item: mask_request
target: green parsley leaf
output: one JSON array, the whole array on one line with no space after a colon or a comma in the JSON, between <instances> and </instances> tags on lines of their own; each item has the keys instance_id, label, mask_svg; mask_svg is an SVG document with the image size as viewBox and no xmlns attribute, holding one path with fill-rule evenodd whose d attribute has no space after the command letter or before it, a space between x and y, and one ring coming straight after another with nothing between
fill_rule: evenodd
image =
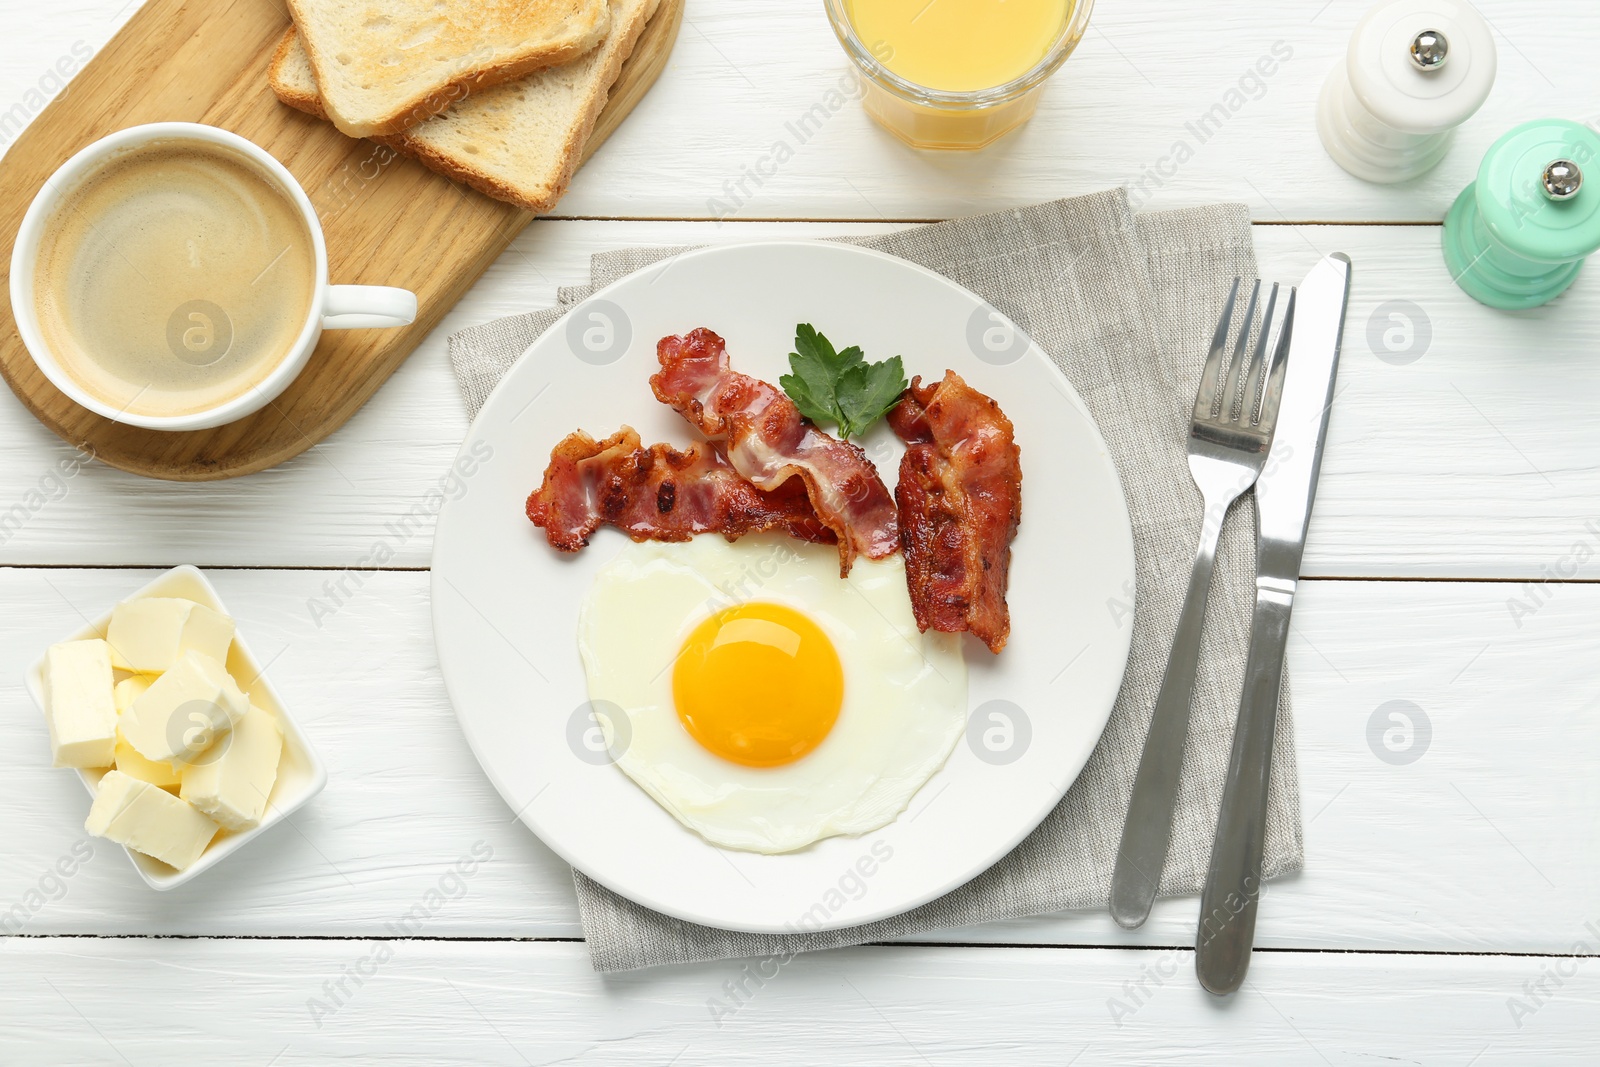
<instances>
[{"instance_id":1,"label":"green parsley leaf","mask_svg":"<svg viewBox=\"0 0 1600 1067\"><path fill-rule=\"evenodd\" d=\"M895 405L907 386L901 359L898 355L888 360L873 364L855 364L842 375L836 389L836 401L842 416L839 423L842 438L859 437Z\"/></svg>"},{"instance_id":2,"label":"green parsley leaf","mask_svg":"<svg viewBox=\"0 0 1600 1067\"><path fill-rule=\"evenodd\" d=\"M837 352L831 342L811 325L803 323L796 327L795 351L789 355L791 374L782 376L779 383L805 417L816 423L835 422L843 439L862 435L895 404L907 385L900 356L877 363L867 363L858 345Z\"/></svg>"},{"instance_id":3,"label":"green parsley leaf","mask_svg":"<svg viewBox=\"0 0 1600 1067\"><path fill-rule=\"evenodd\" d=\"M825 401L818 398L807 381L796 373L780 376L779 385L796 405L802 415L813 422L827 421L833 417L833 410L831 400ZM831 384L827 390L831 394Z\"/></svg>"}]
</instances>

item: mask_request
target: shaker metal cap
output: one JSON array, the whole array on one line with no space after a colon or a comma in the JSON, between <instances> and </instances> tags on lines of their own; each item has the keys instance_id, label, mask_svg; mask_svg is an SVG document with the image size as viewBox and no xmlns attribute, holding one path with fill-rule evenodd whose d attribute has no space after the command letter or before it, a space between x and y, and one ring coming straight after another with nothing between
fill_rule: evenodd
<instances>
[{"instance_id":1,"label":"shaker metal cap","mask_svg":"<svg viewBox=\"0 0 1600 1067\"><path fill-rule=\"evenodd\" d=\"M1575 197L1581 189L1583 178L1582 170L1574 161L1567 159L1556 159L1546 166L1542 175L1542 184L1545 195L1550 199L1556 201L1564 201Z\"/></svg>"},{"instance_id":2,"label":"shaker metal cap","mask_svg":"<svg viewBox=\"0 0 1600 1067\"><path fill-rule=\"evenodd\" d=\"M1417 34L1411 44L1409 52L1414 65L1421 71L1430 72L1441 68L1449 57L1449 47L1448 40L1444 34L1434 29L1426 29Z\"/></svg>"}]
</instances>

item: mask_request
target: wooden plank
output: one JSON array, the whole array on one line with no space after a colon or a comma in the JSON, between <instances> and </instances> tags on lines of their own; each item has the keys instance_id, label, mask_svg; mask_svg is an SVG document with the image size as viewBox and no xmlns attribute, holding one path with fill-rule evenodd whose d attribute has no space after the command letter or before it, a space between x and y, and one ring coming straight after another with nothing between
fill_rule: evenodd
<instances>
[{"instance_id":1,"label":"wooden plank","mask_svg":"<svg viewBox=\"0 0 1600 1067\"><path fill-rule=\"evenodd\" d=\"M278 0L219 0L215 3L150 0L24 131L0 163L0 268L8 279L12 238L26 208L49 174L79 148L119 128L158 120L196 121L233 130L274 153L296 177L316 207L326 233L330 279L336 283L395 284L416 292L420 309L415 324L401 329L332 331L323 336L307 367L279 398L256 414L213 430L168 433L121 425L81 409L52 386L29 357L8 317L0 321L0 372L29 411L70 445L89 444L103 464L173 481L211 480L259 471L300 453L332 432L360 408L533 216L467 189L390 150L344 136L329 125L280 105L266 86L266 67L288 21ZM624 69L608 111L630 110L665 64L681 15L681 0L666 0ZM617 127L620 113L600 123L601 140Z\"/></svg>"},{"instance_id":2,"label":"wooden plank","mask_svg":"<svg viewBox=\"0 0 1600 1067\"><path fill-rule=\"evenodd\" d=\"M1258 943L1279 948L1566 952L1594 916L1592 886L1600 881L1600 853L1582 844L1600 806L1600 728L1586 665L1600 657L1600 587L1562 586L1519 629L1504 606L1510 591L1500 584L1311 582L1304 589L1290 646L1308 859L1305 874L1270 886L1262 906ZM12 916L29 934L379 935L474 847L491 851L461 898L427 918L425 936L579 936L569 871L519 824L485 779L456 725L433 658L425 573L216 571L211 575L284 698L330 766L329 787L306 810L188 887L161 895L146 890L118 849L101 846L58 898ZM70 773L50 769L43 722L20 687L22 671L46 642L146 580L145 572L50 570L0 570L0 679L9 679L0 752L0 809L8 813L7 849L0 861L0 922L80 839L86 799ZM1097 911L934 934L926 938L1094 945L1186 945L1193 940L1197 904L1193 898L1159 902L1149 924L1129 935ZM1395 709L1432 725L1411 763L1389 763L1378 754Z\"/></svg>"},{"instance_id":3,"label":"wooden plank","mask_svg":"<svg viewBox=\"0 0 1600 1067\"><path fill-rule=\"evenodd\" d=\"M1137 5L1099 4L1084 43L1049 85L1036 118L1023 130L977 155L917 154L874 126L854 99L831 111L830 90L854 91L849 67L818 5L696 0L671 69L631 122L576 182L558 210L563 216L717 218L737 196L736 218L937 218L1001 208L1143 180L1150 204L1176 205L1223 199L1245 200L1258 220L1437 221L1499 133L1532 116L1600 119L1587 67L1571 59L1600 47L1600 12L1589 5L1566 5L1555 33L1546 10L1518 0L1482 0L1476 5L1495 27L1499 61L1498 85L1437 170L1418 181L1389 187L1366 184L1339 170L1323 153L1312 123L1317 94L1368 3L1147 0ZM0 51L0 102L16 100L79 37L96 47L109 35L109 20L125 0L74 0L30 13ZM1293 53L1257 83L1251 71L1280 42ZM1189 128L1216 104L1227 114L1202 142ZM803 140L791 131L816 104L829 116ZM1181 140L1194 154L1175 166L1173 149ZM1147 176L1167 156L1159 187ZM792 154L777 166L779 142Z\"/></svg>"},{"instance_id":4,"label":"wooden plank","mask_svg":"<svg viewBox=\"0 0 1600 1067\"><path fill-rule=\"evenodd\" d=\"M743 966L721 963L602 977L589 971L582 945L531 942L103 940L26 939L9 943L0 988L10 1008L0 1020L0 1051L17 1063L163 1063L188 1057L251 1063L399 1062L436 1065L579 1063L638 1064L863 1063L925 1067L942 1063L1271 1065L1391 1062L1489 1067L1589 1059L1600 1010L1600 964L1595 959L1278 953L1258 955L1245 990L1223 1002L1210 997L1194 983L1189 951L868 947Z\"/></svg>"},{"instance_id":5,"label":"wooden plank","mask_svg":"<svg viewBox=\"0 0 1600 1067\"><path fill-rule=\"evenodd\" d=\"M1304 570L1312 576L1542 577L1544 568L1571 570L1573 544L1592 542L1574 574L1600 576L1600 542L1585 524L1599 521L1600 472L1582 428L1600 421L1600 368L1588 357L1600 328L1600 271L1585 272L1567 296L1537 311L1505 314L1467 299L1447 278L1432 227L1258 227L1254 232L1266 276L1294 280L1323 252L1342 248L1355 258L1354 283L1340 385ZM51 468L74 454L0 393L0 563L351 566L442 478L468 426L444 350L449 331L552 303L557 286L584 281L591 252L630 245L736 241L774 236L809 237L890 229L856 224L565 222L539 220L500 258L391 382L343 431L270 474L200 487L155 483L92 464L61 487L48 480ZM395 546L394 566L426 566L432 536L416 535ZM1405 347L1397 309L1414 318L1411 349ZM531 486L543 457L527 457Z\"/></svg>"}]
</instances>

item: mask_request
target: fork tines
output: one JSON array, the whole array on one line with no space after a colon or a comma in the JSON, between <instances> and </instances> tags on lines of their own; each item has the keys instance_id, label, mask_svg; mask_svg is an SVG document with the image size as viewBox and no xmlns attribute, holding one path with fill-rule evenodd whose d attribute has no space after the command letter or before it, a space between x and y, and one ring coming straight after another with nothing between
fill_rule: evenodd
<instances>
[{"instance_id":1,"label":"fork tines","mask_svg":"<svg viewBox=\"0 0 1600 1067\"><path fill-rule=\"evenodd\" d=\"M1231 435L1242 433L1261 440L1260 448L1269 443L1277 415L1292 323L1295 291L1291 286L1283 310L1279 310L1279 284L1271 283L1264 314L1257 318L1262 282L1254 280L1245 311L1235 331L1233 319L1242 279L1236 277L1216 328L1197 393L1193 417L1193 432L1219 431ZM1228 343L1230 334L1236 334L1232 347Z\"/></svg>"}]
</instances>

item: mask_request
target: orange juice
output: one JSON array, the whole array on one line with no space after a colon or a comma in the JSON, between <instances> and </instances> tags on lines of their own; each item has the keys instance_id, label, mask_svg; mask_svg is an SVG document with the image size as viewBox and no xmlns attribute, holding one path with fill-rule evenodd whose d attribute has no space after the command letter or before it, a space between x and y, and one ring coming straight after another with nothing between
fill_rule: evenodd
<instances>
[{"instance_id":1,"label":"orange juice","mask_svg":"<svg viewBox=\"0 0 1600 1067\"><path fill-rule=\"evenodd\" d=\"M865 75L864 106L889 130L916 147L979 148L1024 122L1034 111L1043 81L1070 53L1084 33L1093 0L826 0L826 7L843 46Z\"/></svg>"},{"instance_id":2,"label":"orange juice","mask_svg":"<svg viewBox=\"0 0 1600 1067\"><path fill-rule=\"evenodd\" d=\"M993 88L1018 78L1043 60L1064 27L1073 0L846 0L849 18L860 38L880 56L891 71L910 81L935 90L966 91Z\"/></svg>"}]
</instances>

